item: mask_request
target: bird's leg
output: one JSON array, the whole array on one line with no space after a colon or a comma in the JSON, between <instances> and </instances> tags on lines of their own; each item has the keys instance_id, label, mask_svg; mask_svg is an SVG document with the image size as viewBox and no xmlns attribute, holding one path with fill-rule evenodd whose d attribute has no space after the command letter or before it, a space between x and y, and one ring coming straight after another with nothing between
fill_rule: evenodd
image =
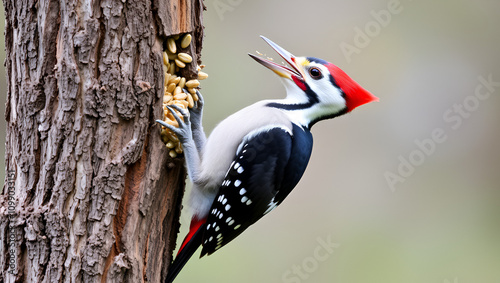
<instances>
[{"instance_id":1,"label":"bird's leg","mask_svg":"<svg viewBox=\"0 0 500 283\"><path fill-rule=\"evenodd\" d=\"M202 150L204 147L207 139L203 129L202 123L202 119L204 102L203 98L200 92L196 89L196 93L198 97L198 101L196 101L194 107L190 111L190 119L193 138L200 157L202 154ZM185 89L184 92L188 93Z\"/></svg>"},{"instance_id":2,"label":"bird's leg","mask_svg":"<svg viewBox=\"0 0 500 283\"><path fill-rule=\"evenodd\" d=\"M172 126L160 120L155 120L163 126L169 129L174 133L175 133L182 145L185 157L187 170L191 180L195 183L199 182L200 176L201 161L199 152L193 138L193 132L191 124L190 114L188 110L180 108L176 105L172 105L170 106L166 106L172 114L178 123L179 127ZM178 114L174 109L178 111L183 117L184 121L180 118Z\"/></svg>"}]
</instances>

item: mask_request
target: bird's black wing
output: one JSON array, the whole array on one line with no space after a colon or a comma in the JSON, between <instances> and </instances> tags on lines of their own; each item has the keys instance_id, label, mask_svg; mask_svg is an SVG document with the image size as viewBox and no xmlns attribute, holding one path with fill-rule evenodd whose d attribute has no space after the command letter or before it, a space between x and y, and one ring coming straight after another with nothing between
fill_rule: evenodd
<instances>
[{"instance_id":1,"label":"bird's black wing","mask_svg":"<svg viewBox=\"0 0 500 283\"><path fill-rule=\"evenodd\" d=\"M293 131L277 126L278 127L267 128L248 137L244 140L229 169L214 201L208 216L202 242L203 248L201 255L211 254L235 238L251 225L278 205L295 186L301 177L307 165L312 147L312 137L309 131L294 125Z\"/></svg>"}]
</instances>

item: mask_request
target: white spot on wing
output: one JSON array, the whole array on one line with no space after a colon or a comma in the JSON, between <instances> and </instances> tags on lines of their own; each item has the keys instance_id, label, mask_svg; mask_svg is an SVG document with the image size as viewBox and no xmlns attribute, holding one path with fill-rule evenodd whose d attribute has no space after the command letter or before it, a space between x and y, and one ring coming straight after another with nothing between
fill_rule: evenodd
<instances>
[{"instance_id":1,"label":"white spot on wing","mask_svg":"<svg viewBox=\"0 0 500 283\"><path fill-rule=\"evenodd\" d=\"M241 185L241 181L240 180L236 180L234 184L235 187L239 187Z\"/></svg>"},{"instance_id":2,"label":"white spot on wing","mask_svg":"<svg viewBox=\"0 0 500 283\"><path fill-rule=\"evenodd\" d=\"M225 207L225 210L228 211L231 207L228 203Z\"/></svg>"},{"instance_id":3,"label":"white spot on wing","mask_svg":"<svg viewBox=\"0 0 500 283\"><path fill-rule=\"evenodd\" d=\"M239 193L241 194L239 195L244 195L246 192L247 191L243 188L242 188Z\"/></svg>"},{"instance_id":4,"label":"white spot on wing","mask_svg":"<svg viewBox=\"0 0 500 283\"><path fill-rule=\"evenodd\" d=\"M241 202L244 203L249 199L245 196L244 196L241 198Z\"/></svg>"},{"instance_id":5,"label":"white spot on wing","mask_svg":"<svg viewBox=\"0 0 500 283\"><path fill-rule=\"evenodd\" d=\"M241 174L244 170L244 168L243 167L239 167L237 170L237 173Z\"/></svg>"}]
</instances>

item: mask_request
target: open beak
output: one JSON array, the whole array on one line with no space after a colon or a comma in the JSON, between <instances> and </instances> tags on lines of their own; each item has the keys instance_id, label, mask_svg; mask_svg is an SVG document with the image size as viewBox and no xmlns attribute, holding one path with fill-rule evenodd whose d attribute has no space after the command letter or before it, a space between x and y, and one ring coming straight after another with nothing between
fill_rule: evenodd
<instances>
[{"instance_id":1,"label":"open beak","mask_svg":"<svg viewBox=\"0 0 500 283\"><path fill-rule=\"evenodd\" d=\"M291 67L280 65L270 60L262 58L252 54L247 54L259 63L263 65L271 70L280 76L284 78L292 79L292 75L300 79L300 80L304 80L304 75L302 69L296 62L296 58L295 56L264 36L260 37L265 40Z\"/></svg>"}]
</instances>

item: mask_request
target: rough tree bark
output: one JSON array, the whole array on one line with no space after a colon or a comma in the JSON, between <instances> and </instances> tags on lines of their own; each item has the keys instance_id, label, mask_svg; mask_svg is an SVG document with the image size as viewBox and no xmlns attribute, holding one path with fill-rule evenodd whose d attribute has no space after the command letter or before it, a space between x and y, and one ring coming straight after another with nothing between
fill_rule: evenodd
<instances>
[{"instance_id":1,"label":"rough tree bark","mask_svg":"<svg viewBox=\"0 0 500 283\"><path fill-rule=\"evenodd\" d=\"M171 260L179 226L180 204L184 188L185 172L182 158L170 159L159 135L160 129L153 121L162 117L163 81L162 54L163 42L167 36L189 32L193 35L192 56L199 62L203 33L202 21L203 1L197 0L3 0L6 16L6 63L8 90L5 116L7 124L6 151L6 181L0 200L0 282L160 282Z\"/></svg>"}]
</instances>

